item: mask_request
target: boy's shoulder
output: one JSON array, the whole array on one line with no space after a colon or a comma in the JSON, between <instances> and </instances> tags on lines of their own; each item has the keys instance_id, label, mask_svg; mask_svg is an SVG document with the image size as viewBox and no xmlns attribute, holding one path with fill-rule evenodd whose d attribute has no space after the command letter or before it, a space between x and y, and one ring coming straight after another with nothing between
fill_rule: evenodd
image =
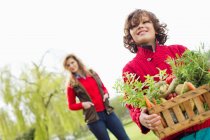
<instances>
[{"instance_id":1,"label":"boy's shoulder","mask_svg":"<svg viewBox=\"0 0 210 140\"><path fill-rule=\"evenodd\" d=\"M179 44L175 44L171 45L163 45L165 46L169 49L187 49L187 47L183 45Z\"/></svg>"},{"instance_id":2,"label":"boy's shoulder","mask_svg":"<svg viewBox=\"0 0 210 140\"><path fill-rule=\"evenodd\" d=\"M178 44L174 44L172 45L164 45L164 46L166 49L167 50L170 52L178 53L182 53L186 50L189 49L183 45Z\"/></svg>"}]
</instances>

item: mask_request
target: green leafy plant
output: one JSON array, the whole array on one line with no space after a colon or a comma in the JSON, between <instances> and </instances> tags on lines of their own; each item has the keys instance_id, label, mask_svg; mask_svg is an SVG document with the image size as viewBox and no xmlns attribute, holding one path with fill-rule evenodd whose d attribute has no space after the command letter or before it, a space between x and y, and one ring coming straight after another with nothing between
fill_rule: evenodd
<instances>
[{"instance_id":1,"label":"green leafy plant","mask_svg":"<svg viewBox=\"0 0 210 140\"><path fill-rule=\"evenodd\" d=\"M177 56L177 58L175 59L171 59L171 58L167 60L170 65L171 65L172 69L173 75L175 75L177 79L179 84L181 84L185 82L186 81L193 83L196 87L198 87L204 84L206 84L210 82L210 74L208 70L210 69L210 67L208 64L208 55L205 53L204 53L203 49L199 49L198 51L193 51L187 50L183 53L182 57Z\"/></svg>"},{"instance_id":2,"label":"green leafy plant","mask_svg":"<svg viewBox=\"0 0 210 140\"><path fill-rule=\"evenodd\" d=\"M136 107L140 107L145 106L145 102L143 97L145 93L144 89L143 88L145 87L145 83L143 83L139 81L139 77L137 78L136 79L136 75L132 73L124 73L124 77L123 78L127 80L124 83L123 79L119 78L115 83L114 88L115 89L117 93L119 93L123 94L124 98L123 99L123 103L131 104Z\"/></svg>"},{"instance_id":3,"label":"green leafy plant","mask_svg":"<svg viewBox=\"0 0 210 140\"><path fill-rule=\"evenodd\" d=\"M159 87L157 85L159 80L163 82L166 78L167 77L166 70L162 70L158 69L159 71L159 73L158 74L153 76L147 75L144 77L146 78L145 82L141 82L136 74L130 73L124 73L124 75L122 79L120 78L117 80L116 81L113 88L115 89L117 93L121 93L124 97L123 99L123 103L128 104L130 104L136 107L146 107L145 95L148 99L155 104L160 104L161 102L159 96L161 95Z\"/></svg>"}]
</instances>

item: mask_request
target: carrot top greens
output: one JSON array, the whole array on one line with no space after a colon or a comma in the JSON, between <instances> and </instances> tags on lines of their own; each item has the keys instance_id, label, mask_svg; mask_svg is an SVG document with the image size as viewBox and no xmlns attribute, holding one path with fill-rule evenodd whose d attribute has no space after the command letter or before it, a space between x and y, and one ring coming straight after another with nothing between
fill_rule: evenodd
<instances>
[{"instance_id":1,"label":"carrot top greens","mask_svg":"<svg viewBox=\"0 0 210 140\"><path fill-rule=\"evenodd\" d=\"M177 79L179 84L183 83L186 81L190 82L197 87L202 86L200 85L206 84L210 82L210 74L208 70L210 69L210 67L208 64L208 55L201 49L197 50L199 51L193 51L187 50L183 53L182 57L177 56L177 58L176 59L172 59L170 58L166 61L171 65L172 69L173 75L175 75Z\"/></svg>"},{"instance_id":2,"label":"carrot top greens","mask_svg":"<svg viewBox=\"0 0 210 140\"><path fill-rule=\"evenodd\" d=\"M159 68L159 72L158 74L154 76L150 76L150 75L145 76L146 79L145 82L143 82L139 81L139 77L136 76L136 74L130 73L124 73L124 76L122 80L121 78L116 81L114 87L113 87L118 93L122 93L124 96L123 102L127 104L130 104L136 107L148 107L148 104L146 104L145 97L149 99L154 104L160 104L161 102L160 98L161 92L159 86L156 85L158 85L158 81L155 81L155 78L157 78L161 80L162 81L164 81L166 78L167 77L166 70L160 70Z\"/></svg>"}]
</instances>

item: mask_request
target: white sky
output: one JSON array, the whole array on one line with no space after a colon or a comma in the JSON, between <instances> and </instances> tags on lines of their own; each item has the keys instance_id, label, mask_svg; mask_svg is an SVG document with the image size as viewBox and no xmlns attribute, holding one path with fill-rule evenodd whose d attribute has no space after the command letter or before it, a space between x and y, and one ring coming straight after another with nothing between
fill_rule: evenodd
<instances>
[{"instance_id":1,"label":"white sky","mask_svg":"<svg viewBox=\"0 0 210 140\"><path fill-rule=\"evenodd\" d=\"M186 46L190 49L194 49L202 42L206 43L206 47L210 48L210 13L209 2L204 0L178 0L174 1L168 0L105 0L103 1L97 0L35 0L0 0L0 67L9 65L14 73L18 73L25 65L29 65L32 61L38 63L44 53L49 50L49 52L46 56L44 63L49 69L55 69L59 71L63 71L62 62L65 55L69 53L76 53L88 67L95 69L98 73L112 96L116 95L112 87L117 78L121 77L121 72L124 65L135 56L123 47L123 27L126 16L135 9L145 9L153 12L160 20L168 25L170 39L165 44L181 44Z\"/></svg>"}]
</instances>

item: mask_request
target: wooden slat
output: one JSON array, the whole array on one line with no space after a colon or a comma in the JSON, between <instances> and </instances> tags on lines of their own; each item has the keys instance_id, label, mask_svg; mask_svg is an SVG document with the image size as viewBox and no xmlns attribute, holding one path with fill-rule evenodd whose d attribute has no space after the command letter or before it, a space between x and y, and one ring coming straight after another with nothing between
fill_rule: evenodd
<instances>
[{"instance_id":1,"label":"wooden slat","mask_svg":"<svg viewBox=\"0 0 210 140\"><path fill-rule=\"evenodd\" d=\"M199 97L195 97L194 99L193 97L193 100L199 113L200 114L204 112L205 112L204 106Z\"/></svg>"},{"instance_id":2,"label":"wooden slat","mask_svg":"<svg viewBox=\"0 0 210 140\"><path fill-rule=\"evenodd\" d=\"M203 93L204 98L207 103L209 108L210 108L210 93L208 92L204 94Z\"/></svg>"},{"instance_id":3,"label":"wooden slat","mask_svg":"<svg viewBox=\"0 0 210 140\"><path fill-rule=\"evenodd\" d=\"M172 108L178 120L178 122L182 122L186 119L185 118L179 106L180 105L177 105Z\"/></svg>"},{"instance_id":4,"label":"wooden slat","mask_svg":"<svg viewBox=\"0 0 210 140\"><path fill-rule=\"evenodd\" d=\"M163 138L176 133L183 130L188 128L194 125L201 123L210 118L210 111L206 111L208 112L205 112L201 114L198 116L196 116L190 119L185 120L184 122L178 123L170 127L168 127L160 131L158 131L158 135L159 133L158 137L161 138Z\"/></svg>"},{"instance_id":5,"label":"wooden slat","mask_svg":"<svg viewBox=\"0 0 210 140\"><path fill-rule=\"evenodd\" d=\"M193 102L191 98L190 100L183 102L183 106L184 106L186 111L189 118L193 117L195 114L193 110L193 106L192 106L191 102Z\"/></svg>"},{"instance_id":6,"label":"wooden slat","mask_svg":"<svg viewBox=\"0 0 210 140\"><path fill-rule=\"evenodd\" d=\"M162 123L158 126L158 130L160 130L164 129L164 127ZM162 114L158 113L159 116L162 116L160 115ZM161 121L162 121L162 120L161 119Z\"/></svg>"},{"instance_id":7,"label":"wooden slat","mask_svg":"<svg viewBox=\"0 0 210 140\"><path fill-rule=\"evenodd\" d=\"M193 90L188 92L173 99L149 109L149 114L153 114L154 113L159 114L162 118L162 119L166 121L167 125L169 125L164 128L161 124L160 129L154 131L157 136L161 139L168 136L176 133L197 124L201 123L206 120L210 118L210 110L205 112L205 110L201 101L199 97L200 96L202 95L207 103L208 103L209 109L210 109L210 85L205 85ZM172 109L178 121L179 122L175 124L169 109ZM188 118L185 118L185 117L180 107L180 103L184 106L186 113L187 111ZM193 110L195 108L192 106L190 102L193 102L197 109L200 114L196 116Z\"/></svg>"},{"instance_id":8,"label":"wooden slat","mask_svg":"<svg viewBox=\"0 0 210 140\"><path fill-rule=\"evenodd\" d=\"M162 112L164 119L165 117L165 120L168 126L170 126L174 125L174 123L171 115L169 110L165 110Z\"/></svg>"},{"instance_id":9,"label":"wooden slat","mask_svg":"<svg viewBox=\"0 0 210 140\"><path fill-rule=\"evenodd\" d=\"M177 96L177 97L167 101L168 102L161 103L163 104L156 105L147 111L149 111L149 115L150 114L156 113L156 114L162 111L163 110L165 110L171 108L176 105L178 105L178 104L188 100L192 98L196 97L207 92L207 90L205 89L197 89L190 91L180 96Z\"/></svg>"}]
</instances>

